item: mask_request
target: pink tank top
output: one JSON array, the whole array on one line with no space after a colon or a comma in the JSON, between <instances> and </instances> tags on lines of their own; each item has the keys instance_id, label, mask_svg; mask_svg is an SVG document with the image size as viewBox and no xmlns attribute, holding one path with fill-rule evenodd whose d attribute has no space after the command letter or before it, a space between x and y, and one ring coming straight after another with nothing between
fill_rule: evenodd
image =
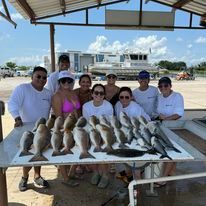
<instances>
[{"instance_id":1,"label":"pink tank top","mask_svg":"<svg viewBox=\"0 0 206 206\"><path fill-rule=\"evenodd\" d=\"M79 101L76 102L75 105L66 98L65 98L63 103L62 110L63 113L70 113L74 111L76 109L80 109L81 106Z\"/></svg>"}]
</instances>

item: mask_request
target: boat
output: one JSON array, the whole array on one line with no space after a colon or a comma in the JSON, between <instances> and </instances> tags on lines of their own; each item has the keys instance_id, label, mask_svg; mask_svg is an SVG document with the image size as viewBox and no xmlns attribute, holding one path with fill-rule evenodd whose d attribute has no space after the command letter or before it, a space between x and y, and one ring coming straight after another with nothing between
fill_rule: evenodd
<instances>
[{"instance_id":1,"label":"boat","mask_svg":"<svg viewBox=\"0 0 206 206\"><path fill-rule=\"evenodd\" d=\"M96 56L94 64L89 64L88 67L89 72L93 74L94 75L104 75L110 70L114 71L117 75L119 79L136 79L137 75L141 70L145 70L149 72L154 76L156 76L159 72L159 68L152 65L148 62L148 54L139 52L139 53L126 52L122 54L113 54L109 52L101 52L98 54L96 54Z\"/></svg>"}]
</instances>

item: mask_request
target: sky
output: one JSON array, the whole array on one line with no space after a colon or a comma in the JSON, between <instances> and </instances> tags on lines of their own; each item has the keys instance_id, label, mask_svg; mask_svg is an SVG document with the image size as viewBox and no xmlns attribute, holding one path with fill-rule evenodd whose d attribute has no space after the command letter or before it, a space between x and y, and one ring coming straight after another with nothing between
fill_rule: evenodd
<instances>
[{"instance_id":1,"label":"sky","mask_svg":"<svg viewBox=\"0 0 206 206\"><path fill-rule=\"evenodd\" d=\"M109 51L114 53L118 52L122 53L125 51L139 52L139 51L149 53L150 49L149 62L152 63L156 63L161 60L176 61L182 61L186 62L188 66L196 65L201 62L206 61L206 54L205 50L206 46L206 30L182 30L168 31L134 30L106 30L105 28L95 27L89 27L55 26L55 50L61 52L68 50L94 53L102 51L108 52ZM42 65L43 61L43 56L47 55L50 56L50 35L49 26L33 25L27 20L26 20L8 3L9 10L12 18L17 24L17 28L14 30L14 26L0 17L0 65L3 65L9 61L15 62L19 66L27 66ZM98 9L93 9L89 14L91 23L100 23L104 22L104 8L100 8ZM84 20L84 15L83 11L78 13L69 15L65 17L52 18L51 20L81 22ZM120 9L129 10L134 8L138 9L137 0L131 0L127 3L121 3L117 5L107 6L107 9ZM167 11L171 11L171 8L160 5L156 3L149 2L149 3L142 5L144 10L154 11L162 10ZM189 22L189 17L188 13L180 11L176 11L175 19L176 25L181 25L185 21ZM200 17L194 15L194 26L199 24ZM0 3L0 11L4 12L3 8Z\"/></svg>"}]
</instances>

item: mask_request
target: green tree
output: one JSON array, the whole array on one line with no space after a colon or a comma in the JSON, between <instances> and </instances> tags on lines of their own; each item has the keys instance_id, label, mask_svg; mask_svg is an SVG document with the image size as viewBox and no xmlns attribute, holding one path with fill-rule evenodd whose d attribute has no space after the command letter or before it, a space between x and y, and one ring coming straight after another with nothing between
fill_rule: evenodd
<instances>
[{"instance_id":1,"label":"green tree","mask_svg":"<svg viewBox=\"0 0 206 206\"><path fill-rule=\"evenodd\" d=\"M16 63L11 62L7 62L6 65L8 67L12 68L12 69L16 67L17 67Z\"/></svg>"}]
</instances>

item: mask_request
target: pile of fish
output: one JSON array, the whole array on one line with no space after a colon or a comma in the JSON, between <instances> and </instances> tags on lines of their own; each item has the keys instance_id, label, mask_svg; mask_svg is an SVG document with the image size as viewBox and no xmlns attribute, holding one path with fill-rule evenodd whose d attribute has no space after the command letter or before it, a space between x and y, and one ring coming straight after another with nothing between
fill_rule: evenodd
<instances>
[{"instance_id":1,"label":"pile of fish","mask_svg":"<svg viewBox=\"0 0 206 206\"><path fill-rule=\"evenodd\" d=\"M145 118L141 116L137 118L133 117L129 118L124 112L121 111L119 121L116 116L106 117L103 115L98 118L95 116L91 116L88 121L84 117L80 117L78 120L72 115L67 116L65 120L61 117L45 119L41 118L37 121L32 131L25 131L22 136L20 142L20 149L21 151L19 156L32 155L34 156L29 161L48 161L47 157L44 157L43 152L51 147L53 151L51 156L68 155L66 154L72 155L73 153L72 148L76 145L80 152L79 159L88 158L95 158L89 151L93 144L93 152L105 152L109 155L114 155L122 157L135 157L144 155L145 153L154 154L160 154L162 158L166 157L171 159L167 153L168 150L172 150L180 153L180 151L174 147L161 128L161 122L148 122ZM132 141L139 149L129 147ZM118 149L114 149L113 145L118 142ZM33 144L34 155L30 150Z\"/></svg>"}]
</instances>

